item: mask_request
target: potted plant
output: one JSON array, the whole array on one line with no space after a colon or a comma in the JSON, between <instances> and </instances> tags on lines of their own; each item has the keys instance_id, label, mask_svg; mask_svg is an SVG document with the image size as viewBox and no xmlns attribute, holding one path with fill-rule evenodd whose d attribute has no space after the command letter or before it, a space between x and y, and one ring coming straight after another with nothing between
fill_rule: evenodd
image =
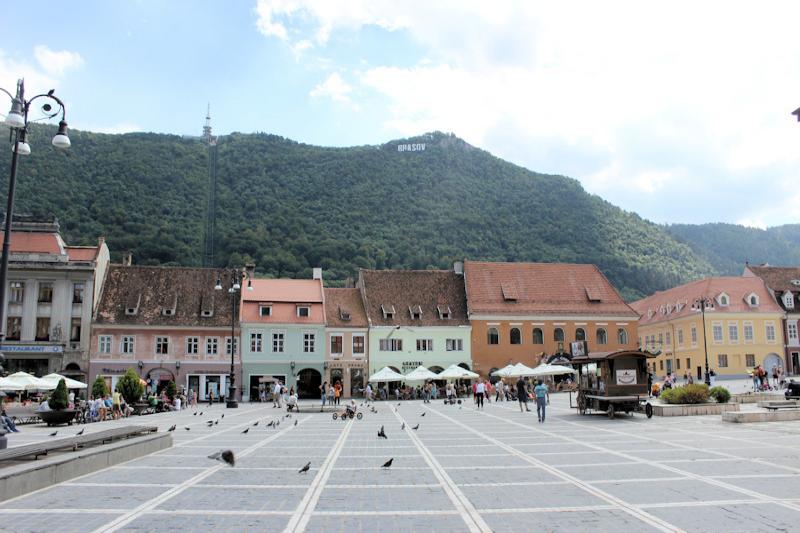
<instances>
[{"instance_id":1,"label":"potted plant","mask_svg":"<svg viewBox=\"0 0 800 533\"><path fill-rule=\"evenodd\" d=\"M123 376L119 380L116 386L116 391L122 395L127 405L132 406L136 406L141 403L140 401L141 397L144 392L144 387L141 382L140 378L137 373L133 368L129 368Z\"/></svg>"},{"instance_id":2,"label":"potted plant","mask_svg":"<svg viewBox=\"0 0 800 533\"><path fill-rule=\"evenodd\" d=\"M64 379L61 379L56 388L47 401L50 411L41 411L38 413L40 417L48 426L66 424L71 425L76 413L75 409L67 409L68 405L68 400L66 384Z\"/></svg>"}]
</instances>

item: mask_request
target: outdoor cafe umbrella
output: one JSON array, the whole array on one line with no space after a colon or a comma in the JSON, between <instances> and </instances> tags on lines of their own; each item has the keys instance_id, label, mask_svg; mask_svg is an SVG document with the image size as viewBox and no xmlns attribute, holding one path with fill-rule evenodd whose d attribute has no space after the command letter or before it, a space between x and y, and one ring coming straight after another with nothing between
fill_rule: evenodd
<instances>
[{"instance_id":1,"label":"outdoor cafe umbrella","mask_svg":"<svg viewBox=\"0 0 800 533\"><path fill-rule=\"evenodd\" d=\"M517 363L513 368L508 371L507 377L527 377L535 375L533 369L527 366L522 363Z\"/></svg>"},{"instance_id":2,"label":"outdoor cafe umbrella","mask_svg":"<svg viewBox=\"0 0 800 533\"><path fill-rule=\"evenodd\" d=\"M405 380L405 376L394 371L388 367L384 367L379 371L369 377L368 382L388 382L401 381Z\"/></svg>"},{"instance_id":3,"label":"outdoor cafe umbrella","mask_svg":"<svg viewBox=\"0 0 800 533\"><path fill-rule=\"evenodd\" d=\"M25 390L25 386L23 384L9 380L6 378L0 378L0 391L21 391Z\"/></svg>"},{"instance_id":4,"label":"outdoor cafe umbrella","mask_svg":"<svg viewBox=\"0 0 800 533\"><path fill-rule=\"evenodd\" d=\"M82 382L60 375L56 373L51 373L41 378L42 381L46 381L53 385L52 388L56 388L58 384L61 379L65 380L65 384L67 389L85 389L89 386Z\"/></svg>"},{"instance_id":5,"label":"outdoor cafe umbrella","mask_svg":"<svg viewBox=\"0 0 800 533\"><path fill-rule=\"evenodd\" d=\"M560 365L544 364L544 363L533 369L533 376L551 376L567 374L573 374L577 372L573 369Z\"/></svg>"},{"instance_id":6,"label":"outdoor cafe umbrella","mask_svg":"<svg viewBox=\"0 0 800 533\"><path fill-rule=\"evenodd\" d=\"M509 377L509 373L514 367L514 365L510 364L505 367L501 369L497 370L490 375L494 376L503 378L508 377Z\"/></svg>"},{"instance_id":7,"label":"outdoor cafe umbrella","mask_svg":"<svg viewBox=\"0 0 800 533\"><path fill-rule=\"evenodd\" d=\"M439 376L424 366L420 365L419 367L404 376L404 380L412 382L417 381L423 381L439 379Z\"/></svg>"},{"instance_id":8,"label":"outdoor cafe umbrella","mask_svg":"<svg viewBox=\"0 0 800 533\"><path fill-rule=\"evenodd\" d=\"M466 369L454 364L449 367L441 372L437 375L437 379L474 379L479 377L479 375Z\"/></svg>"},{"instance_id":9,"label":"outdoor cafe umbrella","mask_svg":"<svg viewBox=\"0 0 800 533\"><path fill-rule=\"evenodd\" d=\"M46 381L24 372L17 372L6 377L3 382L7 387L12 387L3 389L6 390L24 390L28 391L35 390L50 390L54 389L56 385L51 386L50 382Z\"/></svg>"}]
</instances>

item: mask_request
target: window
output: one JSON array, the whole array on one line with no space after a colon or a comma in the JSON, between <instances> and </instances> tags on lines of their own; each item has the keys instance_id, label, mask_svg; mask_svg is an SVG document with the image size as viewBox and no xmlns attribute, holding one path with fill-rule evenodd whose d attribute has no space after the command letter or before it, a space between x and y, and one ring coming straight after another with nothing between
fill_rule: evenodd
<instances>
[{"instance_id":1,"label":"window","mask_svg":"<svg viewBox=\"0 0 800 533\"><path fill-rule=\"evenodd\" d=\"M70 328L70 342L80 342L81 338L81 330L82 332L81 319L79 318L72 318Z\"/></svg>"},{"instance_id":2,"label":"window","mask_svg":"<svg viewBox=\"0 0 800 533\"><path fill-rule=\"evenodd\" d=\"M37 317L36 328L35 341L50 341L50 317Z\"/></svg>"},{"instance_id":3,"label":"window","mask_svg":"<svg viewBox=\"0 0 800 533\"><path fill-rule=\"evenodd\" d=\"M379 349L382 351L402 351L402 339L380 339L379 344Z\"/></svg>"},{"instance_id":4,"label":"window","mask_svg":"<svg viewBox=\"0 0 800 533\"><path fill-rule=\"evenodd\" d=\"M690 358L686 358L686 366L687 370L691 370L691 360Z\"/></svg>"},{"instance_id":5,"label":"window","mask_svg":"<svg viewBox=\"0 0 800 533\"><path fill-rule=\"evenodd\" d=\"M206 337L206 347L205 352L207 356L216 356L218 353L219 338L215 337Z\"/></svg>"},{"instance_id":6,"label":"window","mask_svg":"<svg viewBox=\"0 0 800 533\"><path fill-rule=\"evenodd\" d=\"M728 322L728 330L729 342L733 344L738 344L739 340L738 329L738 323L734 322L732 323Z\"/></svg>"},{"instance_id":7,"label":"window","mask_svg":"<svg viewBox=\"0 0 800 533\"><path fill-rule=\"evenodd\" d=\"M422 316L422 311L420 306L415 306L417 307L409 307L409 311L411 319L414 320L421 320Z\"/></svg>"},{"instance_id":8,"label":"window","mask_svg":"<svg viewBox=\"0 0 800 533\"><path fill-rule=\"evenodd\" d=\"M105 354L110 354L112 347L112 336L108 335L100 335L98 338L98 353Z\"/></svg>"},{"instance_id":9,"label":"window","mask_svg":"<svg viewBox=\"0 0 800 533\"><path fill-rule=\"evenodd\" d=\"M303 340L303 353L315 353L315 333L304 333Z\"/></svg>"},{"instance_id":10,"label":"window","mask_svg":"<svg viewBox=\"0 0 800 533\"><path fill-rule=\"evenodd\" d=\"M463 339L446 339L446 351L463 351Z\"/></svg>"},{"instance_id":11,"label":"window","mask_svg":"<svg viewBox=\"0 0 800 533\"><path fill-rule=\"evenodd\" d=\"M310 307L306 306L298 306L297 309L297 317L309 317L310 315Z\"/></svg>"},{"instance_id":12,"label":"window","mask_svg":"<svg viewBox=\"0 0 800 533\"><path fill-rule=\"evenodd\" d=\"M788 309L793 309L794 307L794 297L792 293L788 292L783 295L783 300L784 306Z\"/></svg>"},{"instance_id":13,"label":"window","mask_svg":"<svg viewBox=\"0 0 800 533\"><path fill-rule=\"evenodd\" d=\"M713 340L714 344L721 344L723 341L723 330L721 322L714 322L712 325Z\"/></svg>"},{"instance_id":14,"label":"window","mask_svg":"<svg viewBox=\"0 0 800 533\"><path fill-rule=\"evenodd\" d=\"M683 331L682 329L678 329L677 332L677 341L679 346L683 346L684 340Z\"/></svg>"},{"instance_id":15,"label":"window","mask_svg":"<svg viewBox=\"0 0 800 533\"><path fill-rule=\"evenodd\" d=\"M755 367L755 355L753 354L747 354L745 355L746 359L746 366L749 367Z\"/></svg>"},{"instance_id":16,"label":"window","mask_svg":"<svg viewBox=\"0 0 800 533\"><path fill-rule=\"evenodd\" d=\"M498 328L490 327L488 330L488 339L487 341L489 345L498 345L499 343L499 333L497 329Z\"/></svg>"},{"instance_id":17,"label":"window","mask_svg":"<svg viewBox=\"0 0 800 533\"><path fill-rule=\"evenodd\" d=\"M668 332L665 332L665 342L667 346L671 346L672 344L671 332L670 331L666 331Z\"/></svg>"},{"instance_id":18,"label":"window","mask_svg":"<svg viewBox=\"0 0 800 533\"><path fill-rule=\"evenodd\" d=\"M382 315L383 313L383 318L386 320L393 320L394 315L395 313L395 309L393 305L381 305Z\"/></svg>"},{"instance_id":19,"label":"window","mask_svg":"<svg viewBox=\"0 0 800 533\"><path fill-rule=\"evenodd\" d=\"M510 344L514 345L515 344L520 344L521 342L521 336L519 328L514 327L510 329Z\"/></svg>"},{"instance_id":20,"label":"window","mask_svg":"<svg viewBox=\"0 0 800 533\"><path fill-rule=\"evenodd\" d=\"M746 344L752 344L754 341L754 331L752 322L744 322L743 326L744 334L744 339Z\"/></svg>"},{"instance_id":21,"label":"window","mask_svg":"<svg viewBox=\"0 0 800 533\"><path fill-rule=\"evenodd\" d=\"M617 334L617 336L618 344L623 345L627 344L628 342L628 336L627 331L623 328L619 328ZM669 335L668 337L668 344L669 342Z\"/></svg>"},{"instance_id":22,"label":"window","mask_svg":"<svg viewBox=\"0 0 800 533\"><path fill-rule=\"evenodd\" d=\"M680 359L676 359L676 369L678 369L678 371L681 367L681 363Z\"/></svg>"},{"instance_id":23,"label":"window","mask_svg":"<svg viewBox=\"0 0 800 533\"><path fill-rule=\"evenodd\" d=\"M72 298L73 303L83 303L84 295L84 291L85 285L83 282L73 283L73 300Z\"/></svg>"},{"instance_id":24,"label":"window","mask_svg":"<svg viewBox=\"0 0 800 533\"><path fill-rule=\"evenodd\" d=\"M598 345L603 345L607 344L607 333L605 329L601 328L599 328L596 333L596 341Z\"/></svg>"},{"instance_id":25,"label":"window","mask_svg":"<svg viewBox=\"0 0 800 533\"><path fill-rule=\"evenodd\" d=\"M235 352L238 351L238 338L235 338L231 339L230 337L226 337L226 355L229 356L232 354L232 348Z\"/></svg>"},{"instance_id":26,"label":"window","mask_svg":"<svg viewBox=\"0 0 800 533\"><path fill-rule=\"evenodd\" d=\"M718 367L723 368L729 367L728 366L728 359L727 354L718 354Z\"/></svg>"},{"instance_id":27,"label":"window","mask_svg":"<svg viewBox=\"0 0 800 533\"><path fill-rule=\"evenodd\" d=\"M565 337L563 329L559 327L554 329L554 341L559 342L564 342Z\"/></svg>"},{"instance_id":28,"label":"window","mask_svg":"<svg viewBox=\"0 0 800 533\"><path fill-rule=\"evenodd\" d=\"M797 323L795 322L787 322L787 330L789 339L796 342L798 338L798 332Z\"/></svg>"},{"instance_id":29,"label":"window","mask_svg":"<svg viewBox=\"0 0 800 533\"><path fill-rule=\"evenodd\" d=\"M661 360L659 362L659 367L662 372L664 369L664 362L665 361Z\"/></svg>"},{"instance_id":30,"label":"window","mask_svg":"<svg viewBox=\"0 0 800 533\"><path fill-rule=\"evenodd\" d=\"M353 335L352 339L353 345L353 354L365 354L365 339L364 335Z\"/></svg>"},{"instance_id":31,"label":"window","mask_svg":"<svg viewBox=\"0 0 800 533\"><path fill-rule=\"evenodd\" d=\"M663 340L663 333L658 333L658 346L659 348L663 348L664 345Z\"/></svg>"},{"instance_id":32,"label":"window","mask_svg":"<svg viewBox=\"0 0 800 533\"><path fill-rule=\"evenodd\" d=\"M433 339L417 339L416 342L417 351L433 351Z\"/></svg>"},{"instance_id":33,"label":"window","mask_svg":"<svg viewBox=\"0 0 800 533\"><path fill-rule=\"evenodd\" d=\"M197 355L199 352L199 337L186 337L186 355Z\"/></svg>"},{"instance_id":34,"label":"window","mask_svg":"<svg viewBox=\"0 0 800 533\"><path fill-rule=\"evenodd\" d=\"M9 299L9 303L22 304L24 299L24 294L25 282L13 281L10 284Z\"/></svg>"},{"instance_id":35,"label":"window","mask_svg":"<svg viewBox=\"0 0 800 533\"><path fill-rule=\"evenodd\" d=\"M169 353L169 337L156 337L155 348L155 353L161 355L165 355Z\"/></svg>"},{"instance_id":36,"label":"window","mask_svg":"<svg viewBox=\"0 0 800 533\"><path fill-rule=\"evenodd\" d=\"M330 340L330 346L332 354L343 354L343 335L331 335Z\"/></svg>"},{"instance_id":37,"label":"window","mask_svg":"<svg viewBox=\"0 0 800 533\"><path fill-rule=\"evenodd\" d=\"M722 294L719 298L719 302L720 306L727 306L728 304L728 296L724 294Z\"/></svg>"},{"instance_id":38,"label":"window","mask_svg":"<svg viewBox=\"0 0 800 533\"><path fill-rule=\"evenodd\" d=\"M38 303L52 303L53 293L53 282L40 282L39 285Z\"/></svg>"},{"instance_id":39,"label":"window","mask_svg":"<svg viewBox=\"0 0 800 533\"><path fill-rule=\"evenodd\" d=\"M769 321L765 323L765 327L766 339L768 343L775 343L776 339L774 322Z\"/></svg>"},{"instance_id":40,"label":"window","mask_svg":"<svg viewBox=\"0 0 800 533\"><path fill-rule=\"evenodd\" d=\"M134 344L135 338L132 336L124 336L121 338L120 353L127 355L132 355L134 352Z\"/></svg>"},{"instance_id":41,"label":"window","mask_svg":"<svg viewBox=\"0 0 800 533\"><path fill-rule=\"evenodd\" d=\"M541 328L534 328L533 331L533 344L537 344L539 345L543 344L543 332Z\"/></svg>"},{"instance_id":42,"label":"window","mask_svg":"<svg viewBox=\"0 0 800 533\"><path fill-rule=\"evenodd\" d=\"M272 333L272 348L274 353L280 353L284 352L284 333Z\"/></svg>"},{"instance_id":43,"label":"window","mask_svg":"<svg viewBox=\"0 0 800 533\"><path fill-rule=\"evenodd\" d=\"M22 321L21 317L8 317L7 322L6 333L5 340L14 340L19 341L21 337L21 325Z\"/></svg>"},{"instance_id":44,"label":"window","mask_svg":"<svg viewBox=\"0 0 800 533\"><path fill-rule=\"evenodd\" d=\"M262 333L250 333L250 340L251 346L250 348L251 352L258 353L263 352L263 337ZM274 334L273 336L273 344L274 342Z\"/></svg>"},{"instance_id":45,"label":"window","mask_svg":"<svg viewBox=\"0 0 800 533\"><path fill-rule=\"evenodd\" d=\"M586 339L586 334L584 329L582 328L577 328L575 332L575 340L578 341L585 341Z\"/></svg>"},{"instance_id":46,"label":"window","mask_svg":"<svg viewBox=\"0 0 800 533\"><path fill-rule=\"evenodd\" d=\"M759 305L758 296L754 294L753 294L749 296L749 305L754 307Z\"/></svg>"},{"instance_id":47,"label":"window","mask_svg":"<svg viewBox=\"0 0 800 533\"><path fill-rule=\"evenodd\" d=\"M691 327L690 331L691 345L693 347L697 346L697 330L695 325L693 324Z\"/></svg>"},{"instance_id":48,"label":"window","mask_svg":"<svg viewBox=\"0 0 800 533\"><path fill-rule=\"evenodd\" d=\"M272 314L272 306L264 305L260 305L259 308L259 316L262 317L270 317Z\"/></svg>"}]
</instances>

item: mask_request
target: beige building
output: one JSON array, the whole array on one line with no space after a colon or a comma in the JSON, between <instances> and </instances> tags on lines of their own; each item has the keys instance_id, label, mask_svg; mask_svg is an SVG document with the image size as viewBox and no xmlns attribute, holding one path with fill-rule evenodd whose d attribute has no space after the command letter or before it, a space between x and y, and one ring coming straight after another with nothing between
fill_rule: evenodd
<instances>
[{"instance_id":1,"label":"beige building","mask_svg":"<svg viewBox=\"0 0 800 533\"><path fill-rule=\"evenodd\" d=\"M354 288L325 288L324 292L326 325L325 329L326 347L324 366L325 370L324 380L331 384L341 381L344 398L361 396L361 390L365 387L367 378L368 344L367 340L368 330L368 323L360 291Z\"/></svg>"}]
</instances>

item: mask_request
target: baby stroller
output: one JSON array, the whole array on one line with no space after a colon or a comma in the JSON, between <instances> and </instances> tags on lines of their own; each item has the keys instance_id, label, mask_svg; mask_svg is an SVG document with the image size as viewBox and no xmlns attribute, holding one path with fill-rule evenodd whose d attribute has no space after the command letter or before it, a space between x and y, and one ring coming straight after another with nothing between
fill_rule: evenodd
<instances>
[{"instance_id":1,"label":"baby stroller","mask_svg":"<svg viewBox=\"0 0 800 533\"><path fill-rule=\"evenodd\" d=\"M361 420L363 415L360 411L359 413L355 404L354 404L346 405L344 412L338 413L334 412L332 416L334 420L341 417L342 420L345 421L349 418L350 419L357 418L355 419Z\"/></svg>"}]
</instances>

